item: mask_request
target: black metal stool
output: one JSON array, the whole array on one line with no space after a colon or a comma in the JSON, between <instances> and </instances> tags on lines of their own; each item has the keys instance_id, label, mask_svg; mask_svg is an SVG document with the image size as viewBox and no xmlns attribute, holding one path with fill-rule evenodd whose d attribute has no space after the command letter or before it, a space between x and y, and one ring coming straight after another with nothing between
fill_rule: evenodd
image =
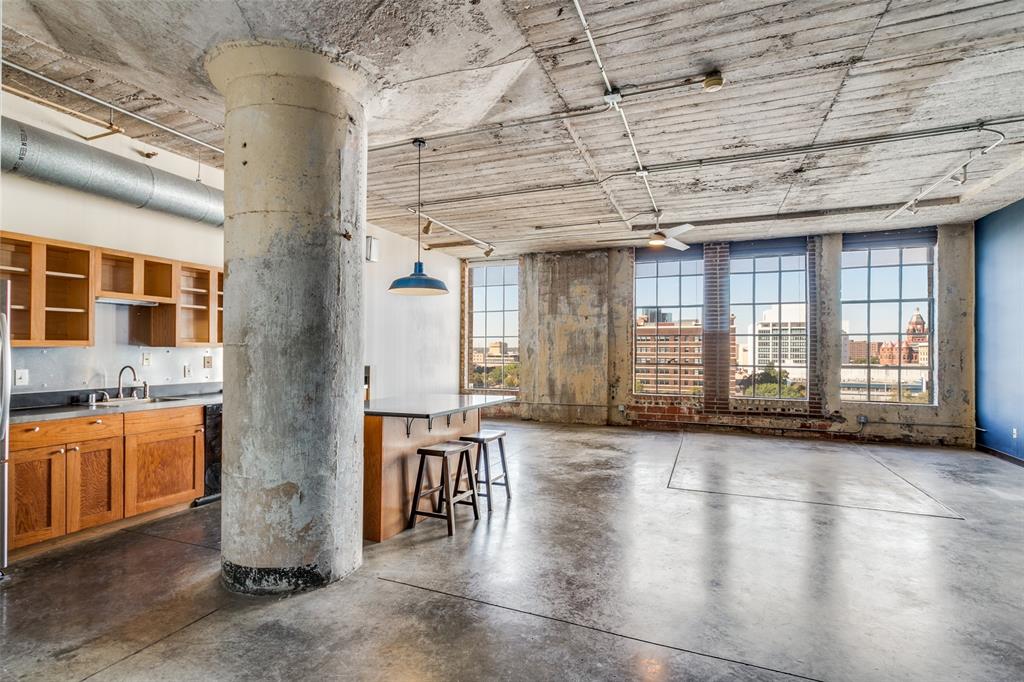
<instances>
[{"instance_id":1,"label":"black metal stool","mask_svg":"<svg viewBox=\"0 0 1024 682\"><path fill-rule=\"evenodd\" d=\"M459 440L478 445L477 460L476 468L478 477L481 471L481 459L483 463L483 479L475 479L478 484L483 483L486 491L478 494L487 497L488 511L493 511L492 494L492 486L505 486L507 499L511 499L504 443L506 432L499 430L489 430L485 429L475 433L461 436ZM502 472L492 477L490 472L489 451L488 444L496 440L498 443Z\"/></svg>"},{"instance_id":2,"label":"black metal stool","mask_svg":"<svg viewBox=\"0 0 1024 682\"><path fill-rule=\"evenodd\" d=\"M423 516L447 519L448 535L454 535L454 504L463 504L472 506L475 518L479 519L478 497L475 483L476 475L470 455L472 444L467 442L450 441L423 447L417 449L420 459L408 529L416 526L417 516ZM424 489L423 486L425 474L429 475L427 464L427 457L441 457L441 484ZM439 492L439 498L432 511L423 511L419 509L419 501L424 497L430 496ZM457 472L453 491L450 467L451 456L458 456ZM468 490L459 490L465 465ZM442 505L446 511L441 512Z\"/></svg>"}]
</instances>

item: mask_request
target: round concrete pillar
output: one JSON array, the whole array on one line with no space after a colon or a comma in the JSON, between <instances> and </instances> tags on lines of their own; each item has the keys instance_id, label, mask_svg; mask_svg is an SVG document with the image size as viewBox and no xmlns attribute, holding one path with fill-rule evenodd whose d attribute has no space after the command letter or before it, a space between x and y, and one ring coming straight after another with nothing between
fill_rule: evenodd
<instances>
[{"instance_id":1,"label":"round concrete pillar","mask_svg":"<svg viewBox=\"0 0 1024 682\"><path fill-rule=\"evenodd\" d=\"M360 565L362 557L362 406L363 364L362 261L364 234L367 142L363 108L366 81L356 70L309 51L283 44L231 43L214 48L207 60L207 71L226 101L225 197L224 420L222 479L222 566L224 583L232 590L249 593L272 593L311 588L342 578Z\"/></svg>"}]
</instances>

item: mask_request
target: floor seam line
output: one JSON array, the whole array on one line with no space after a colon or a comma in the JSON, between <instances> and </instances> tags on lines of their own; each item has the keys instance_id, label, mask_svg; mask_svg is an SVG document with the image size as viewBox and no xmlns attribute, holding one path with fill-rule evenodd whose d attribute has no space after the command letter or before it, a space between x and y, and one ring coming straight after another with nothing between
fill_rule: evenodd
<instances>
[{"instance_id":1,"label":"floor seam line","mask_svg":"<svg viewBox=\"0 0 1024 682\"><path fill-rule=\"evenodd\" d=\"M881 466L913 488L944 508L952 514L958 516L962 520L966 520L959 513L905 477L887 465L877 457L869 450L867 453L869 457Z\"/></svg>"},{"instance_id":2,"label":"floor seam line","mask_svg":"<svg viewBox=\"0 0 1024 682\"><path fill-rule=\"evenodd\" d=\"M665 648L702 657L735 664L784 675L811 682L826 682L820 679L726 657L702 652L677 646L661 643L603 629L597 627L574 622L567 619L532 612L483 600L418 585L380 576L376 576L378 580L481 604L572 626L586 629L592 631L641 643Z\"/></svg>"},{"instance_id":3,"label":"floor seam line","mask_svg":"<svg viewBox=\"0 0 1024 682\"><path fill-rule=\"evenodd\" d=\"M148 644L130 653L102 668L91 673L85 677L81 678L80 682L83 682L103 672L136 655L195 624L220 610L220 606L211 611L168 633Z\"/></svg>"},{"instance_id":4,"label":"floor seam line","mask_svg":"<svg viewBox=\"0 0 1024 682\"><path fill-rule=\"evenodd\" d=\"M213 547L162 536L131 529L120 529L119 532L133 534L176 543L201 548L207 549L220 552L220 547Z\"/></svg>"},{"instance_id":5,"label":"floor seam line","mask_svg":"<svg viewBox=\"0 0 1024 682\"><path fill-rule=\"evenodd\" d=\"M672 489L672 483L681 453L681 452L686 433L681 431L680 436L679 443L666 486L667 489Z\"/></svg>"},{"instance_id":6,"label":"floor seam line","mask_svg":"<svg viewBox=\"0 0 1024 682\"><path fill-rule=\"evenodd\" d=\"M938 514L932 514L899 510L893 510L860 506L798 499L755 495L739 493L734 493L677 487L669 485L669 489L678 491L738 497L805 504L851 509L916 516L962 521L967 520L961 516L949 516ZM937 500L932 500L952 513L957 514Z\"/></svg>"}]
</instances>

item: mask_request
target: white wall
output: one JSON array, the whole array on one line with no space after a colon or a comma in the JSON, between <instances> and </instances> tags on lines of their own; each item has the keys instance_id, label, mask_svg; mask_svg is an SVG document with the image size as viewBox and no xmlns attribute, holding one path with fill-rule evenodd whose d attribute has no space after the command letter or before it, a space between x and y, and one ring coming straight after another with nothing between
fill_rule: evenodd
<instances>
[{"instance_id":1,"label":"white wall","mask_svg":"<svg viewBox=\"0 0 1024 682\"><path fill-rule=\"evenodd\" d=\"M371 396L378 397L415 393L458 392L459 302L459 260L443 254L423 252L427 272L446 281L452 294L441 297L403 297L386 292L393 278L410 273L415 256L415 242L368 224L366 233L379 239L380 262L364 264L365 364L371 365ZM217 266L223 263L223 230L150 210L138 209L109 199L4 173L0 177L0 229ZM192 349L145 348L128 344L128 309L121 306L97 305L95 347L89 348L14 349L14 362L17 369L29 369L30 383L14 390L24 392L108 387L116 382L116 372L123 364L133 364L152 385L222 380L222 350L216 347ZM0 101L3 115L75 139L75 134L95 134L99 129L71 117L4 93ZM194 180L197 162L118 135L90 143L106 150ZM205 165L200 173L205 184L222 189L224 172ZM213 355L215 367L203 370L202 355ZM157 157L146 161L136 150L159 152ZM151 367L142 368L142 352L151 352ZM192 367L192 378L184 378L184 364Z\"/></svg>"},{"instance_id":2,"label":"white wall","mask_svg":"<svg viewBox=\"0 0 1024 682\"><path fill-rule=\"evenodd\" d=\"M371 398L378 398L417 393L459 393L460 265L457 259L439 252L423 252L422 259L427 273L444 281L451 292L444 296L400 296L388 292L389 285L395 278L409 274L412 270L416 252L415 242L369 224L366 233L379 239L380 261L366 264L364 285L365 319L364 339L366 364L371 365Z\"/></svg>"}]
</instances>

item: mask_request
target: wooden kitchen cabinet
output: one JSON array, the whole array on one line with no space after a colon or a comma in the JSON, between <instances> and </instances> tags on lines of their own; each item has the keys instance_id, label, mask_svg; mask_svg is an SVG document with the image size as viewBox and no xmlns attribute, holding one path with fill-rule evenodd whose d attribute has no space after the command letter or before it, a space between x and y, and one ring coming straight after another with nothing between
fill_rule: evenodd
<instances>
[{"instance_id":1,"label":"wooden kitchen cabinet","mask_svg":"<svg viewBox=\"0 0 1024 682\"><path fill-rule=\"evenodd\" d=\"M8 504L10 545L12 549L28 545L65 534L66 524L65 510L66 504L65 472L66 466L66 455L64 446L49 446L11 452L8 471L9 481L9 495Z\"/></svg>"},{"instance_id":2,"label":"wooden kitchen cabinet","mask_svg":"<svg viewBox=\"0 0 1024 682\"><path fill-rule=\"evenodd\" d=\"M124 517L124 469L123 438L116 437L97 440L69 443L66 448L67 528L68 533L117 520Z\"/></svg>"},{"instance_id":3,"label":"wooden kitchen cabinet","mask_svg":"<svg viewBox=\"0 0 1024 682\"><path fill-rule=\"evenodd\" d=\"M125 436L125 486L124 515L127 517L178 503L190 501L203 494L204 446L204 430L200 422L193 425L129 435Z\"/></svg>"}]
</instances>

